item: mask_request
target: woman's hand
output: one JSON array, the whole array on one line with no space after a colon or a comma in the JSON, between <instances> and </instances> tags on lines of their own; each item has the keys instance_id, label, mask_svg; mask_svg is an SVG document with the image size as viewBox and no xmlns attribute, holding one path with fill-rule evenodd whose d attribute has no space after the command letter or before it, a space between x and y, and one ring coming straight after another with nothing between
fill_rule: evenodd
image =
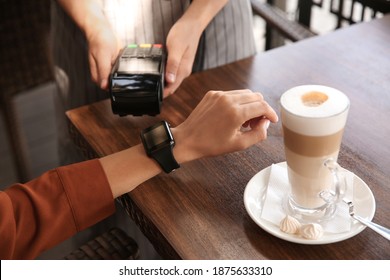
<instances>
[{"instance_id":1,"label":"woman's hand","mask_svg":"<svg viewBox=\"0 0 390 280\"><path fill-rule=\"evenodd\" d=\"M260 93L256 93L249 90L236 90L227 92L213 91L208 92L191 114L184 122L172 130L176 141L176 145L174 149L175 158L181 163L204 157L213 156L237 151L245 149L267 138L267 129L270 123L279 121L276 113L264 99ZM249 125L251 129L243 131L241 128L244 124Z\"/></svg>"},{"instance_id":2,"label":"woman's hand","mask_svg":"<svg viewBox=\"0 0 390 280\"><path fill-rule=\"evenodd\" d=\"M261 94L246 90L238 90L225 92L209 91L184 122L171 130L174 136L176 144L173 150L174 156L179 164L205 157L215 156L245 149L256 143L266 139L269 122L277 122L278 118L274 110L264 100ZM114 197L127 193L143 182L160 173L162 169L155 161L146 155L143 146L139 144L123 151L99 158L111 187ZM245 122L252 128L248 131L242 131L241 127ZM126 166L126 168L118 168L118 166Z\"/></svg>"}]
</instances>

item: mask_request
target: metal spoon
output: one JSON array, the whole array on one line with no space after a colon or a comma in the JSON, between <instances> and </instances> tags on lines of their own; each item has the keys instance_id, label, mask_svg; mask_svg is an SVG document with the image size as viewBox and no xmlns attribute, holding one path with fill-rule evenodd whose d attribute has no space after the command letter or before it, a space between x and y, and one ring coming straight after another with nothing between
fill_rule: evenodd
<instances>
[{"instance_id":1,"label":"metal spoon","mask_svg":"<svg viewBox=\"0 0 390 280\"><path fill-rule=\"evenodd\" d=\"M354 206L353 202L348 200L344 198L343 201L348 205L349 209L349 213L352 218L358 221L364 225L370 228L387 239L388 240L390 240L390 229L384 227L373 222L367 220L355 214L354 210Z\"/></svg>"}]
</instances>

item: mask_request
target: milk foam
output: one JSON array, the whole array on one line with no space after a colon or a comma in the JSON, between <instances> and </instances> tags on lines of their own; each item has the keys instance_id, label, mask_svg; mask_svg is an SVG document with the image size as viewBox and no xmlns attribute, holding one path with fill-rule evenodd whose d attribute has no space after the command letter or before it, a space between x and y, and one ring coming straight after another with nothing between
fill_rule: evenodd
<instances>
[{"instance_id":1,"label":"milk foam","mask_svg":"<svg viewBox=\"0 0 390 280\"><path fill-rule=\"evenodd\" d=\"M306 135L313 136L321 136L335 133L344 128L346 121L350 102L347 96L338 90L333 88L319 85L305 85L292 88L284 93L281 98L282 114L282 120L284 125L292 131ZM308 106L304 101L306 96L313 95L317 96L319 100L318 104L312 104Z\"/></svg>"}]
</instances>

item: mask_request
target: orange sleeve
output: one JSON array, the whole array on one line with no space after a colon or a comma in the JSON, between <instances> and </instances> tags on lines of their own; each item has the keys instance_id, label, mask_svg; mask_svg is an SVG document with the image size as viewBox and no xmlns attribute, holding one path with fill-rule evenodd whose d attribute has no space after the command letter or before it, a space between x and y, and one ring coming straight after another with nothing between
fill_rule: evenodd
<instances>
[{"instance_id":1,"label":"orange sleeve","mask_svg":"<svg viewBox=\"0 0 390 280\"><path fill-rule=\"evenodd\" d=\"M114 213L115 209L114 199L104 171L99 161L95 159L84 162L58 168L47 172L35 179L25 184L15 184L0 193L0 259L32 259L36 257L42 252L65 240L80 231L96 223Z\"/></svg>"}]
</instances>

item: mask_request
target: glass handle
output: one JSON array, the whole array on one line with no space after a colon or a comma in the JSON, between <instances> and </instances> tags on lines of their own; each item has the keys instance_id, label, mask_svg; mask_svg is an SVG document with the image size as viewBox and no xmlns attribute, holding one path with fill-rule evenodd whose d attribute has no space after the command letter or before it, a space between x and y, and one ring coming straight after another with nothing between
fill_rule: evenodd
<instances>
[{"instance_id":1,"label":"glass handle","mask_svg":"<svg viewBox=\"0 0 390 280\"><path fill-rule=\"evenodd\" d=\"M331 159L328 159L324 162L324 166L328 168L331 173L333 177L333 179L334 191L326 190L325 190L320 193L320 197L328 204L331 204L339 202L342 198L344 192L345 194L346 184L343 180L340 180L339 171L340 166L339 165L333 158L329 158Z\"/></svg>"}]
</instances>

